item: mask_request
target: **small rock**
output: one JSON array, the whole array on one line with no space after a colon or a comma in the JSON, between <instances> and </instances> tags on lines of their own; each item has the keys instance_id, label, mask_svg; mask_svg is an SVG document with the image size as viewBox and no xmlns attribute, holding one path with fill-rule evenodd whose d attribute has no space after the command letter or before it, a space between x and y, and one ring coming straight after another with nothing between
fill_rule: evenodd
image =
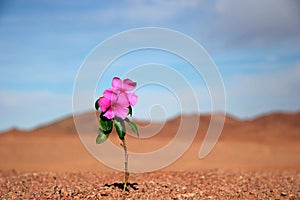
<instances>
[{"instance_id":1,"label":"small rock","mask_svg":"<svg viewBox=\"0 0 300 200\"><path fill-rule=\"evenodd\" d=\"M290 194L292 195L289 195L289 200L296 200L296 196L294 194Z\"/></svg>"},{"instance_id":2,"label":"small rock","mask_svg":"<svg viewBox=\"0 0 300 200\"><path fill-rule=\"evenodd\" d=\"M287 196L287 193L285 192L281 192L281 196L284 196L282 197Z\"/></svg>"}]
</instances>

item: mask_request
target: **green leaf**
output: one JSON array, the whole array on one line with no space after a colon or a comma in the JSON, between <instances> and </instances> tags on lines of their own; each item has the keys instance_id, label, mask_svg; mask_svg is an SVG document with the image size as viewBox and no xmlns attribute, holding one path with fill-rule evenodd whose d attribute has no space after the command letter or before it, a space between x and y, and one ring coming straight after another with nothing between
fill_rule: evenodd
<instances>
[{"instance_id":1,"label":"green leaf","mask_svg":"<svg viewBox=\"0 0 300 200\"><path fill-rule=\"evenodd\" d=\"M123 140L125 136L126 132L124 120L121 119L116 117L113 121L116 128L117 133L120 139Z\"/></svg>"},{"instance_id":2,"label":"green leaf","mask_svg":"<svg viewBox=\"0 0 300 200\"><path fill-rule=\"evenodd\" d=\"M106 120L101 117L100 118L99 122L100 126L100 127L104 132L109 131L110 131L109 133L111 132L113 125L113 124L112 120Z\"/></svg>"},{"instance_id":3,"label":"green leaf","mask_svg":"<svg viewBox=\"0 0 300 200\"><path fill-rule=\"evenodd\" d=\"M96 143L99 144L103 143L104 142L108 139L109 135L110 134L105 134L99 127L98 131L98 135L96 139Z\"/></svg>"},{"instance_id":4,"label":"green leaf","mask_svg":"<svg viewBox=\"0 0 300 200\"><path fill-rule=\"evenodd\" d=\"M130 105L128 108L129 109L128 116L129 114L132 118L132 107Z\"/></svg>"},{"instance_id":5,"label":"green leaf","mask_svg":"<svg viewBox=\"0 0 300 200\"><path fill-rule=\"evenodd\" d=\"M127 118L125 118L125 120L131 128L133 132L137 135L138 138L139 136L139 132L137 127L135 123L131 121Z\"/></svg>"},{"instance_id":6,"label":"green leaf","mask_svg":"<svg viewBox=\"0 0 300 200\"><path fill-rule=\"evenodd\" d=\"M98 100L98 98L95 102L95 109L98 110L99 110L100 104L99 106Z\"/></svg>"},{"instance_id":7,"label":"green leaf","mask_svg":"<svg viewBox=\"0 0 300 200\"><path fill-rule=\"evenodd\" d=\"M108 118L104 116L104 112L101 112L100 115L99 124L102 131L106 134L110 134L112 131L113 127L113 123L112 119L108 119Z\"/></svg>"}]
</instances>

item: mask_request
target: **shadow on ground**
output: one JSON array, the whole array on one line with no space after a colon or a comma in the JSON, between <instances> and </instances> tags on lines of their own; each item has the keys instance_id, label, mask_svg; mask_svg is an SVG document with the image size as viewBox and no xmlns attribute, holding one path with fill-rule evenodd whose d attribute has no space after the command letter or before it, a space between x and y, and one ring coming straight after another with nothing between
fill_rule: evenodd
<instances>
[{"instance_id":1,"label":"shadow on ground","mask_svg":"<svg viewBox=\"0 0 300 200\"><path fill-rule=\"evenodd\" d=\"M115 183L111 184L105 184L104 187L114 187L119 188L123 190L124 188L124 183ZM127 186L126 191L130 191L129 190L128 188L132 188L133 190L137 190L139 189L135 186L139 185L136 183L127 183Z\"/></svg>"}]
</instances>

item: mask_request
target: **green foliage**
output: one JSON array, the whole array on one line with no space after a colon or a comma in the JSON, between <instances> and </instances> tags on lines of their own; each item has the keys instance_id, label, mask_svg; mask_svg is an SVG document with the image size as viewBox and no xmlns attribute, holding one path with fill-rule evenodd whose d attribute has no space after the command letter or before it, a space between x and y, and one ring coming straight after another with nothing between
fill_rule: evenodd
<instances>
[{"instance_id":1,"label":"green foliage","mask_svg":"<svg viewBox=\"0 0 300 200\"><path fill-rule=\"evenodd\" d=\"M109 119L104 116L104 112L102 112L101 111L100 116L99 122L100 128L105 134L110 134L112 131L113 127L113 123L112 119Z\"/></svg>"},{"instance_id":2,"label":"green foliage","mask_svg":"<svg viewBox=\"0 0 300 200\"><path fill-rule=\"evenodd\" d=\"M115 117L113 121L118 135L121 140L123 140L126 134L126 132L124 120L123 120L119 118Z\"/></svg>"},{"instance_id":3,"label":"green foliage","mask_svg":"<svg viewBox=\"0 0 300 200\"><path fill-rule=\"evenodd\" d=\"M106 134L107 134L111 132L113 127L113 123L112 120L106 120L102 118L101 117L99 121L100 127Z\"/></svg>"},{"instance_id":4,"label":"green foliage","mask_svg":"<svg viewBox=\"0 0 300 200\"><path fill-rule=\"evenodd\" d=\"M95 109L98 110L99 110L100 106L98 102L98 98L95 102Z\"/></svg>"},{"instance_id":5,"label":"green foliage","mask_svg":"<svg viewBox=\"0 0 300 200\"><path fill-rule=\"evenodd\" d=\"M138 138L139 136L139 134L136 124L128 119L129 118L125 118L125 120L131 128L133 132L137 135Z\"/></svg>"},{"instance_id":6,"label":"green foliage","mask_svg":"<svg viewBox=\"0 0 300 200\"><path fill-rule=\"evenodd\" d=\"M105 134L99 127L98 131L98 135L96 139L96 143L99 144L101 144L107 140L109 136L109 134Z\"/></svg>"},{"instance_id":7,"label":"green foliage","mask_svg":"<svg viewBox=\"0 0 300 200\"><path fill-rule=\"evenodd\" d=\"M129 114L131 118L132 116L132 107L130 105L128 108L129 109L128 116Z\"/></svg>"}]
</instances>

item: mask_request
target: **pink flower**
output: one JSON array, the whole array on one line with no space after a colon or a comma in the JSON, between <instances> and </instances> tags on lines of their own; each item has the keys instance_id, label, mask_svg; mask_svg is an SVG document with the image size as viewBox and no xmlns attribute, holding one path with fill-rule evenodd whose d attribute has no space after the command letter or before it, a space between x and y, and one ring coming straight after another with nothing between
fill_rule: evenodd
<instances>
[{"instance_id":1,"label":"pink flower","mask_svg":"<svg viewBox=\"0 0 300 200\"><path fill-rule=\"evenodd\" d=\"M112 88L105 90L103 96L99 98L98 103L102 112L104 112L104 116L108 118L109 119L113 119L114 117L118 117L122 119L125 119L128 114L129 110L128 106L134 106L136 103L138 98L136 94L128 92L134 90L137 84L129 79L126 79L122 82L120 78L115 77L112 82Z\"/></svg>"},{"instance_id":2,"label":"pink flower","mask_svg":"<svg viewBox=\"0 0 300 200\"><path fill-rule=\"evenodd\" d=\"M112 82L112 86L115 93L116 92L125 93L126 94L128 99L131 106L134 106L136 103L138 98L136 94L134 93L129 93L129 91L131 91L135 89L136 87L136 82L131 81L130 79L125 79L122 83L122 80L120 78L116 77L114 77Z\"/></svg>"}]
</instances>

